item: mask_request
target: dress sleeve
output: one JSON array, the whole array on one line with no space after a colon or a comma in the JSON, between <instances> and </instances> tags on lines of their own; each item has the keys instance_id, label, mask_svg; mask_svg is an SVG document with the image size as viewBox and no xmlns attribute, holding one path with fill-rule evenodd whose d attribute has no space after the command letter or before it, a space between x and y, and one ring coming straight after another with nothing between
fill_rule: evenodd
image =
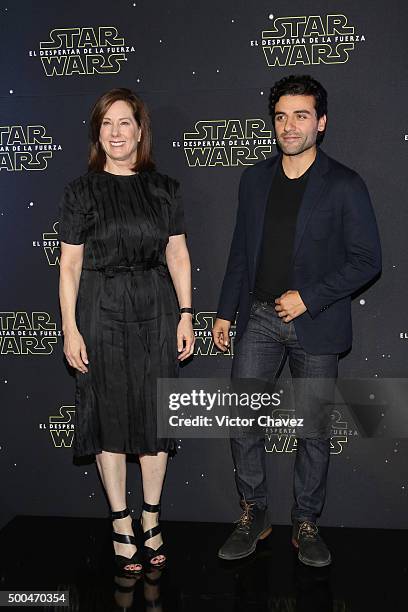
<instances>
[{"instance_id":1,"label":"dress sleeve","mask_svg":"<svg viewBox=\"0 0 408 612\"><path fill-rule=\"evenodd\" d=\"M59 240L69 244L79 245L85 243L86 235L85 214L71 186L69 184L65 189L59 205Z\"/></svg>"},{"instance_id":2,"label":"dress sleeve","mask_svg":"<svg viewBox=\"0 0 408 612\"><path fill-rule=\"evenodd\" d=\"M170 221L170 228L169 235L178 235L186 233L185 227L184 212L183 202L180 193L180 186L178 181L174 180L170 186L171 192L171 203L172 207Z\"/></svg>"}]
</instances>

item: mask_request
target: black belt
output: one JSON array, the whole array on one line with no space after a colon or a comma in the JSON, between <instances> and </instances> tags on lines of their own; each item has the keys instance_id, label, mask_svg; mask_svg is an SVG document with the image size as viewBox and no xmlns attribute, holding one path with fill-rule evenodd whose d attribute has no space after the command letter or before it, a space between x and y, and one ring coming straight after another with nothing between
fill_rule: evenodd
<instances>
[{"instance_id":1,"label":"black belt","mask_svg":"<svg viewBox=\"0 0 408 612\"><path fill-rule=\"evenodd\" d=\"M103 266L91 268L87 267L83 267L83 270L89 271L100 272L108 276L113 276L117 273L124 273L141 272L160 267L164 268L166 267L163 263L159 262L142 262L129 266Z\"/></svg>"},{"instance_id":2,"label":"black belt","mask_svg":"<svg viewBox=\"0 0 408 612\"><path fill-rule=\"evenodd\" d=\"M255 297L253 301L263 305L274 306L274 307L276 306L275 299L274 297L272 300L263 300L256 297ZM277 296L275 297L279 297L281 296Z\"/></svg>"}]
</instances>

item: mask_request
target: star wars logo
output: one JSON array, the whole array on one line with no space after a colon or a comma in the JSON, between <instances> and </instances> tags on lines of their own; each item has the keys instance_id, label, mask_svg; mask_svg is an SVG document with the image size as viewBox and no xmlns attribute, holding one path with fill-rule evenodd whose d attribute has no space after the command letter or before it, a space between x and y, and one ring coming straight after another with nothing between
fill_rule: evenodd
<instances>
[{"instance_id":1,"label":"star wars logo","mask_svg":"<svg viewBox=\"0 0 408 612\"><path fill-rule=\"evenodd\" d=\"M46 170L48 166L48 160L52 158L55 151L62 151L62 146L53 142L53 138L46 134L46 130L45 126L39 125L29 125L25 126L17 125L12 126L0 126L0 170L14 171L33 170Z\"/></svg>"},{"instance_id":2,"label":"star wars logo","mask_svg":"<svg viewBox=\"0 0 408 612\"><path fill-rule=\"evenodd\" d=\"M54 447L59 448L71 448L73 440L75 426L74 424L75 406L61 406L59 409L59 414L57 415L50 416L48 423L39 423L39 430L48 430Z\"/></svg>"},{"instance_id":3,"label":"star wars logo","mask_svg":"<svg viewBox=\"0 0 408 612\"><path fill-rule=\"evenodd\" d=\"M273 453L293 453L297 448L296 429L289 427L275 427L273 428L266 428L265 433L265 451ZM358 432L354 429L350 429L338 408L333 408L331 416L332 423L331 428L331 442L330 440L331 449L330 454L335 455L340 454L351 436L358 436ZM286 419L294 417L294 410L284 409L278 408L271 413L275 419L279 418Z\"/></svg>"},{"instance_id":4,"label":"star wars logo","mask_svg":"<svg viewBox=\"0 0 408 612\"><path fill-rule=\"evenodd\" d=\"M18 311L14 312L0 312L0 355L50 355L53 351L55 345L61 335L61 330L56 330L56 323L51 320L51 315L46 312L31 312Z\"/></svg>"},{"instance_id":5,"label":"star wars logo","mask_svg":"<svg viewBox=\"0 0 408 612\"><path fill-rule=\"evenodd\" d=\"M218 350L213 341L212 334L212 330L216 316L216 312L200 312L196 314L194 327L195 341L195 346L194 355L207 356L213 356L222 355L233 356L234 341L236 333L235 325L231 325L230 334L230 348L224 352Z\"/></svg>"},{"instance_id":6,"label":"star wars logo","mask_svg":"<svg viewBox=\"0 0 408 612\"><path fill-rule=\"evenodd\" d=\"M270 129L266 129L264 119L235 119L201 120L196 122L192 132L185 132L183 142L173 141L173 148L183 148L187 163L189 167L213 167L220 166L225 167L248 166L265 159L270 153L275 142Z\"/></svg>"},{"instance_id":7,"label":"star wars logo","mask_svg":"<svg viewBox=\"0 0 408 612\"><path fill-rule=\"evenodd\" d=\"M365 41L365 36L356 33L354 26L349 25L347 16L341 14L330 14L323 16L316 15L289 17L275 17L271 15L272 25L270 29L263 31L261 40L253 40L250 44L254 47L261 46L268 67L283 66L330 64L337 64L346 63L350 57L350 52L355 49L355 45Z\"/></svg>"},{"instance_id":8,"label":"star wars logo","mask_svg":"<svg viewBox=\"0 0 408 612\"><path fill-rule=\"evenodd\" d=\"M46 76L51 77L79 75L114 74L120 72L123 62L127 62L128 54L136 52L134 46L126 44L124 38L120 36L116 27L112 26L102 26L98 27L55 28L50 31L48 40L40 42L39 51L33 50L28 51L30 57L40 58Z\"/></svg>"},{"instance_id":9,"label":"star wars logo","mask_svg":"<svg viewBox=\"0 0 408 612\"><path fill-rule=\"evenodd\" d=\"M57 220L53 225L53 232L44 232L42 235L42 240L36 240L32 241L32 247L41 247L43 248L48 265L54 267L54 268L58 266L60 262L60 244L58 234L58 227L59 223Z\"/></svg>"}]
</instances>

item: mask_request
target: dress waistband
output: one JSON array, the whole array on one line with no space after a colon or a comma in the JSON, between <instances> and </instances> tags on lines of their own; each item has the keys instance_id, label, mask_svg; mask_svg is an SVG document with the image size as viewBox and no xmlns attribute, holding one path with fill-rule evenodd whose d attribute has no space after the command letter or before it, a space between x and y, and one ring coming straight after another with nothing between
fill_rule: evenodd
<instances>
[{"instance_id":1,"label":"dress waistband","mask_svg":"<svg viewBox=\"0 0 408 612\"><path fill-rule=\"evenodd\" d=\"M83 270L89 271L100 272L108 276L113 276L118 273L124 273L141 272L160 267L165 268L164 264L160 262L141 262L130 266L102 266L90 268L91 267L83 267Z\"/></svg>"}]
</instances>

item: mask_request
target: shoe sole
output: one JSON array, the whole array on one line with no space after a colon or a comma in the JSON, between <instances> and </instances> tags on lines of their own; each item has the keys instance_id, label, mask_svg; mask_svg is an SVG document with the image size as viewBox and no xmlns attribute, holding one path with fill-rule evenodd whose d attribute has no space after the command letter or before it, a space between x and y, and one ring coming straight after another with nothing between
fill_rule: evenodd
<instances>
[{"instance_id":1,"label":"shoe sole","mask_svg":"<svg viewBox=\"0 0 408 612\"><path fill-rule=\"evenodd\" d=\"M313 567L324 567L330 565L332 561L331 557L330 555L328 561L318 563L316 562L312 562L303 557L302 556L300 552L298 554L298 559L304 564ZM292 542L293 546L297 549L299 549L299 546L297 541L293 538L292 537Z\"/></svg>"},{"instance_id":2,"label":"shoe sole","mask_svg":"<svg viewBox=\"0 0 408 612\"><path fill-rule=\"evenodd\" d=\"M246 557L251 555L255 551L258 541L266 539L272 531L272 527L269 527L260 534L256 539L253 545L249 550L242 554L233 556L229 555L224 555L218 551L218 557L224 560L238 560Z\"/></svg>"},{"instance_id":3,"label":"shoe sole","mask_svg":"<svg viewBox=\"0 0 408 612\"><path fill-rule=\"evenodd\" d=\"M299 551L298 555L298 559L305 565L312 567L324 567L330 565L332 561L331 556L330 556L328 560L323 562L314 562L307 559L303 557L302 556Z\"/></svg>"}]
</instances>

